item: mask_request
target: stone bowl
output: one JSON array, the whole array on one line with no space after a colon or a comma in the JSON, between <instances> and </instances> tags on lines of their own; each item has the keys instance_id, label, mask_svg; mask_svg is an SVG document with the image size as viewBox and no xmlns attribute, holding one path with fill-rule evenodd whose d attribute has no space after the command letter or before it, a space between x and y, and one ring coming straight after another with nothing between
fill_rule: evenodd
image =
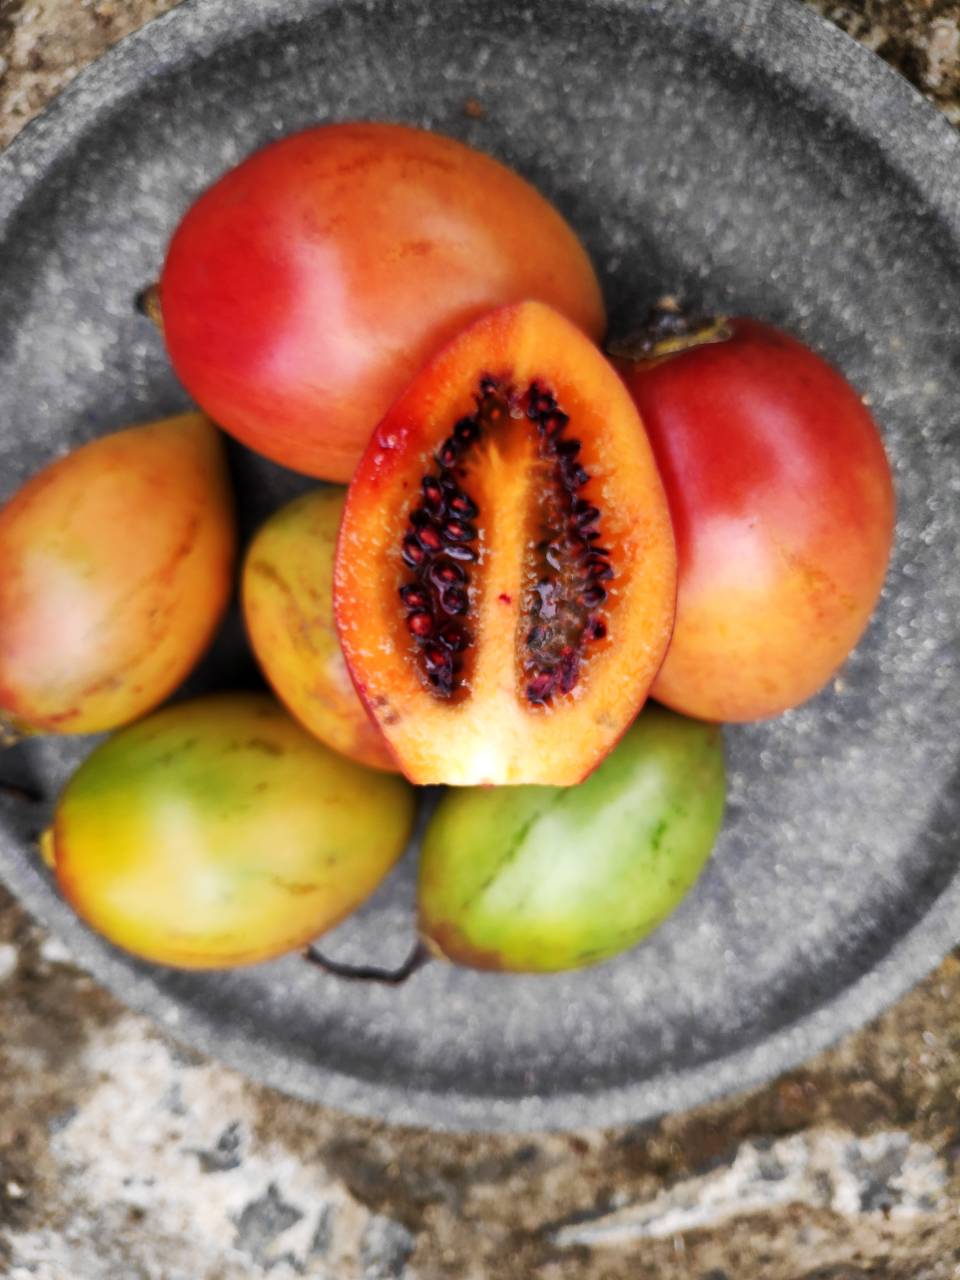
<instances>
[{"instance_id":1,"label":"stone bowl","mask_svg":"<svg viewBox=\"0 0 960 1280\"><path fill-rule=\"evenodd\" d=\"M176 220L203 186L259 144L316 121L383 117L429 126L492 152L538 184L580 231L597 264L616 328L666 290L703 307L758 314L794 331L831 358L871 399L894 465L900 512L894 561L871 631L830 689L782 719L726 732L731 794L724 832L707 872L677 913L646 943L613 963L572 975L543 978L485 975L432 964L399 990L339 983L293 957L238 972L191 974L138 964L89 933L59 898L33 844L57 791L92 741L39 739L0 756L2 777L43 793L43 804L0 798L0 875L26 906L63 937L79 961L122 998L192 1044L290 1093L392 1121L451 1128L527 1130L636 1122L773 1076L874 1015L931 968L960 937L957 831L960 826L960 359L960 137L894 72L793 0L526 0L522 5L486 0L190 0L123 43L83 75L0 158L0 498L46 461L95 434L184 405L158 336L132 306L137 287L154 277ZM411 941L414 850L374 899L326 947L343 960L393 963ZM232 448L245 534L306 481ZM257 679L234 612L190 689L247 685Z\"/></svg>"}]
</instances>

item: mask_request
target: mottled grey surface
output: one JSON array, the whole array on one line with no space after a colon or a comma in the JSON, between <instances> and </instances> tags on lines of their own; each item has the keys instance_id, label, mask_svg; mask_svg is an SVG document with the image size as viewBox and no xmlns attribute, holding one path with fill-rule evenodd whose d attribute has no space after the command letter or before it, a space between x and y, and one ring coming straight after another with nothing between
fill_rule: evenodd
<instances>
[{"instance_id":1,"label":"mottled grey surface","mask_svg":"<svg viewBox=\"0 0 960 1280\"><path fill-rule=\"evenodd\" d=\"M517 1128L612 1123L674 1109L781 1070L875 1012L938 960L960 933L956 856L960 777L957 560L960 230L960 142L944 123L886 68L788 0L729 5L723 0L554 5L344 3L202 0L181 7L97 64L0 161L0 497L47 457L96 432L182 403L156 336L131 313L131 293L155 271L171 228L194 192L258 143L313 121L368 116L415 121L462 137L514 164L558 202L594 252L616 322L666 288L702 304L768 315L826 351L871 398L894 460L901 513L894 569L870 635L829 692L774 724L728 731L731 798L723 837L706 876L675 917L647 944L616 963L569 978L493 978L432 965L400 992L339 986L291 959L233 974L192 976L135 966L88 935L53 894L26 841L39 819L4 801L0 866L20 899L67 937L78 956L134 1006L149 1009L180 1034L280 1088L345 1108L438 1126ZM338 955L390 962L409 940L412 862L338 935ZM251 522L301 482L234 452ZM88 744L20 747L17 767L53 791ZM250 677L236 637L225 636L211 669L219 682ZM467 97L487 107L482 119L463 113Z\"/></svg>"}]
</instances>

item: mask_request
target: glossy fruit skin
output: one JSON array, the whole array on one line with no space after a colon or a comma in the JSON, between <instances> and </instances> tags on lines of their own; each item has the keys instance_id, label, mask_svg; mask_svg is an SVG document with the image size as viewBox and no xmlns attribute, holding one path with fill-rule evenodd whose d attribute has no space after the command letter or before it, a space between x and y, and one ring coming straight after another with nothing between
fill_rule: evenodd
<instances>
[{"instance_id":1,"label":"glossy fruit skin","mask_svg":"<svg viewBox=\"0 0 960 1280\"><path fill-rule=\"evenodd\" d=\"M374 434L349 491L339 537L335 573L335 611L342 648L359 694L379 725L407 778L419 784L476 785L569 785L581 781L613 747L639 710L669 642L675 606L676 561L667 502L642 426L624 386L597 348L565 318L541 303L530 302L493 311L465 331L419 374ZM518 637L528 630L518 611L529 576L523 557L533 541L527 517L536 473L528 424L521 419L504 428L464 484L478 500L483 561L472 569L472 603L463 623L474 637L476 666L469 681L469 697L447 703L432 696L418 673L398 592L405 579L402 545L412 503L417 501L425 468L454 423L473 408L479 378L489 372L523 388L538 379L553 388L570 416L570 433L581 442L580 458L591 479L582 493L602 504L601 536L617 558L605 638L592 646L578 688L554 706L534 708L524 699L517 657Z\"/></svg>"},{"instance_id":2,"label":"glossy fruit skin","mask_svg":"<svg viewBox=\"0 0 960 1280\"><path fill-rule=\"evenodd\" d=\"M594 271L579 241L560 215L523 179L493 159L449 138L394 124L354 123L311 128L265 147L229 172L194 203L173 235L160 282L160 303L168 351L178 375L195 399L218 423L255 450L300 472L343 483L350 479L374 426L422 365L473 318L499 305L531 297L550 302L596 338L604 331L604 308Z\"/></svg>"},{"instance_id":3,"label":"glossy fruit skin","mask_svg":"<svg viewBox=\"0 0 960 1280\"><path fill-rule=\"evenodd\" d=\"M59 887L81 917L111 942L147 960L193 970L251 964L295 950L345 917L370 895L403 852L412 829L416 799L401 779L365 769L318 743L266 694L211 695L169 707L110 738L93 753L69 782L58 803L53 829L54 856Z\"/></svg>"},{"instance_id":4,"label":"glossy fruit skin","mask_svg":"<svg viewBox=\"0 0 960 1280\"><path fill-rule=\"evenodd\" d=\"M384 739L358 698L341 651L333 615L333 561L346 490L325 486L299 497L274 514L260 529L247 550L242 577L242 604L248 635L263 673L286 708L315 736L339 752L365 765L394 772L398 769Z\"/></svg>"},{"instance_id":5,"label":"glossy fruit skin","mask_svg":"<svg viewBox=\"0 0 960 1280\"><path fill-rule=\"evenodd\" d=\"M222 440L213 425L195 412L124 430L92 441L45 468L25 484L0 513L0 718L15 729L36 733L87 733L116 728L156 707L180 684L206 649L230 596L236 541L232 502Z\"/></svg>"},{"instance_id":6,"label":"glossy fruit skin","mask_svg":"<svg viewBox=\"0 0 960 1280\"><path fill-rule=\"evenodd\" d=\"M443 797L424 835L419 884L419 929L432 952L456 963L482 969L545 972L576 968L602 961L630 947L648 934L674 910L699 875L710 853L721 824L726 789L720 728L682 718L660 707L648 706L612 753L584 783L571 789L532 787L452 790Z\"/></svg>"},{"instance_id":7,"label":"glossy fruit skin","mask_svg":"<svg viewBox=\"0 0 960 1280\"><path fill-rule=\"evenodd\" d=\"M729 320L732 337L659 359L618 363L643 418L667 490L677 542L680 578L675 631L652 695L678 711L715 721L749 721L770 717L807 700L832 677L862 635L880 593L892 545L895 505L890 469L877 426L858 394L830 364L791 336L754 319Z\"/></svg>"}]
</instances>

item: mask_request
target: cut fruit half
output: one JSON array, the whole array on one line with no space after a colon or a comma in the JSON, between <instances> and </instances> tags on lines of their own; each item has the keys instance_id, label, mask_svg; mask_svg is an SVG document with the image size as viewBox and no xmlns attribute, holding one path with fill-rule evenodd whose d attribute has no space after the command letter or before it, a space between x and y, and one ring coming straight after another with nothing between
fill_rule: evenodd
<instances>
[{"instance_id":1,"label":"cut fruit half","mask_svg":"<svg viewBox=\"0 0 960 1280\"><path fill-rule=\"evenodd\" d=\"M495 310L465 331L422 371L376 429L350 488L338 542L335 576L336 613L341 643L358 691L389 741L405 774L416 783L570 785L583 779L611 749L640 709L670 640L676 597L676 556L666 499L639 416L623 384L597 348L572 324L544 304L530 302Z\"/></svg>"}]
</instances>

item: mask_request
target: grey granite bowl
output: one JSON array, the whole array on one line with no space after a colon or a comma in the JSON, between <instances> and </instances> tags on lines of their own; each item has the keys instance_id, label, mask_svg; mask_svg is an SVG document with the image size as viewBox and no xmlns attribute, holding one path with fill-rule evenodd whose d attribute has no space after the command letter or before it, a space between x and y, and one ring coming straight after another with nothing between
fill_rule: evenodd
<instances>
[{"instance_id":1,"label":"grey granite bowl","mask_svg":"<svg viewBox=\"0 0 960 1280\"><path fill-rule=\"evenodd\" d=\"M26 905L65 937L78 959L133 1006L150 1012L180 1036L284 1090L358 1112L441 1127L525 1129L634 1121L748 1084L786 1068L875 1013L922 975L960 936L957 830L960 813L960 547L960 321L960 138L890 70L791 0L528 0L521 5L493 0L192 0L131 38L83 76L0 159L0 497L46 460L88 436L183 404L157 336L131 309L134 290L154 274L177 217L205 184L258 144L313 121L368 117L413 121L462 137L513 164L559 204L593 251L616 324L667 288L701 305L755 313L787 326L830 355L871 398L895 466L900 512L896 553L884 598L868 636L830 690L777 722L727 732L731 793L725 830L708 872L677 914L647 943L616 962L576 975L542 979L488 976L432 965L399 990L342 985L292 959L234 973L191 975L137 965L88 933L56 895L30 844L45 812L9 797L0 800L0 874ZM344 959L394 961L409 942L414 865L409 857L373 902L338 932L328 948ZM43 740L0 757L0 771L53 795L90 742ZM248 528L304 482L237 448L232 455ZM234 617L191 687L248 683L255 677Z\"/></svg>"}]
</instances>

